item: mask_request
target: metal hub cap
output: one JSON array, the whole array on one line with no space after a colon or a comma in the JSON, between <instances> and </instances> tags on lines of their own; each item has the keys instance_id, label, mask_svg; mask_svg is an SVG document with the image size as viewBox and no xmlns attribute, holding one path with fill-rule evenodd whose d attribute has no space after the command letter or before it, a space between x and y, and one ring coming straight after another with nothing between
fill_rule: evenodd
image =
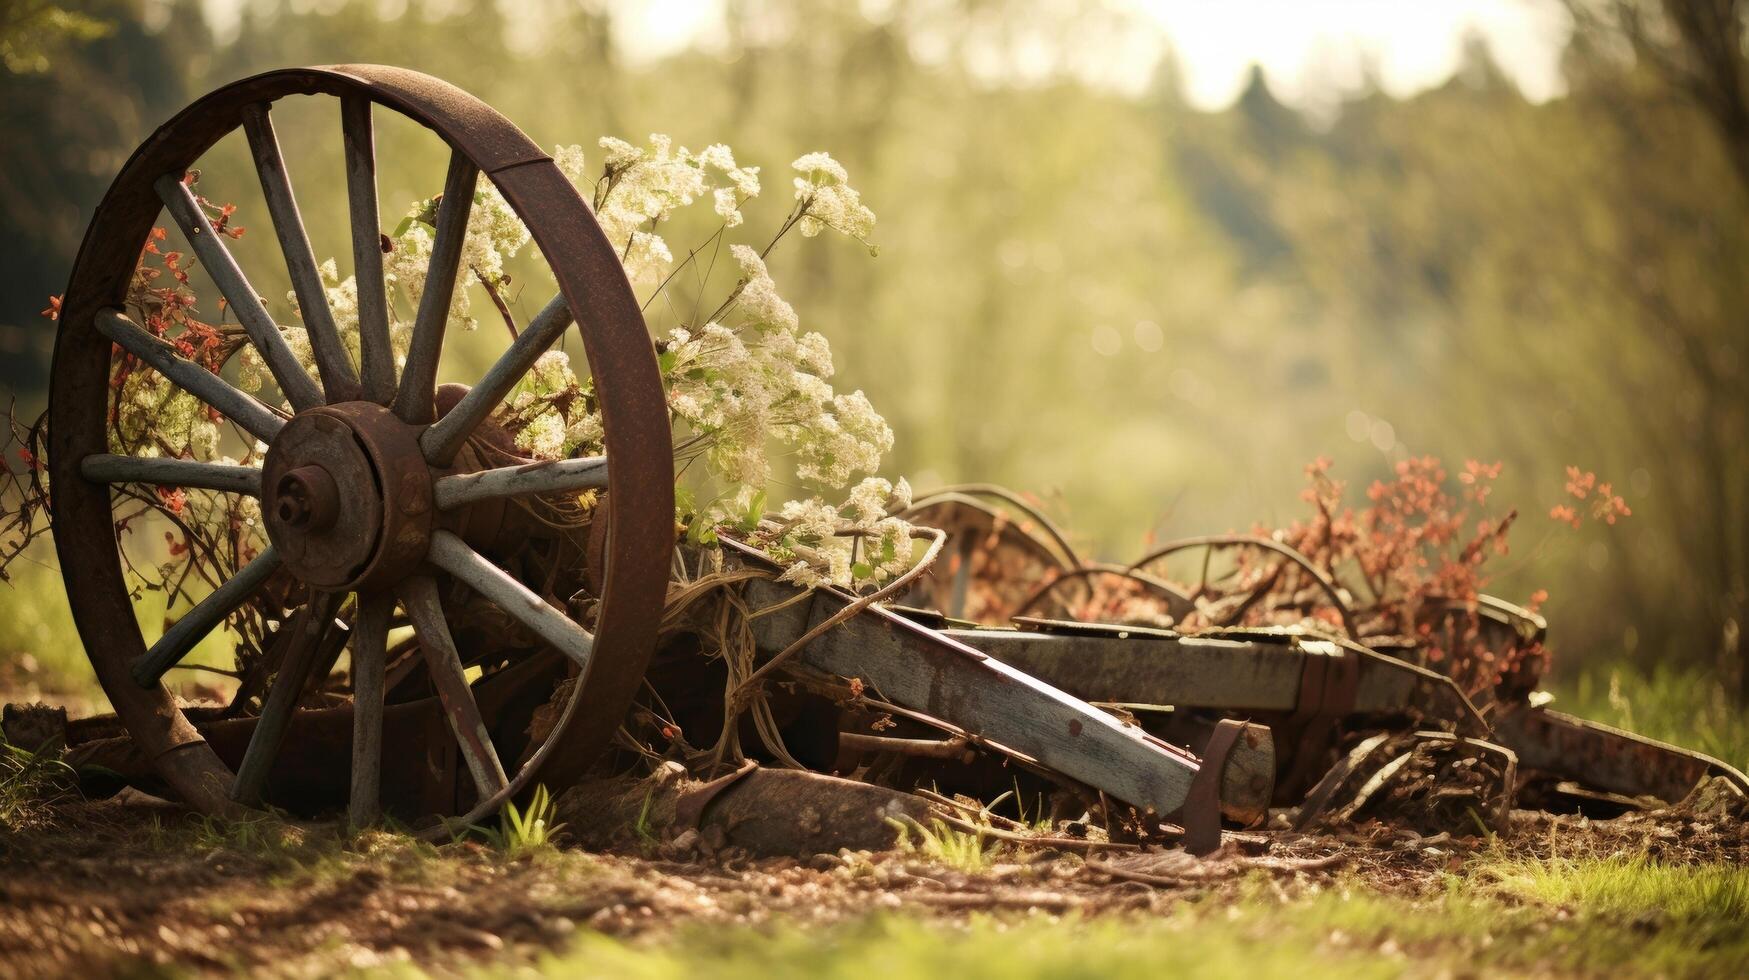
<instances>
[{"instance_id":1,"label":"metal hub cap","mask_svg":"<svg viewBox=\"0 0 1749 980\"><path fill-rule=\"evenodd\" d=\"M429 545L432 510L431 472L419 450L418 435L425 428L400 421L390 410L370 402L348 402L303 411L288 422L270 446L263 468L263 507L268 535L290 572L313 587L350 589L387 582L409 571Z\"/></svg>"}]
</instances>

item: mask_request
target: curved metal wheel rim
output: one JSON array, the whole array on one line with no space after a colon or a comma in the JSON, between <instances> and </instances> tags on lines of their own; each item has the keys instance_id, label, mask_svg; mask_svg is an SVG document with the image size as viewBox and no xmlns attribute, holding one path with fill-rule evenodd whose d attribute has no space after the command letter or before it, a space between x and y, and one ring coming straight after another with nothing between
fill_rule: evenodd
<instances>
[{"instance_id":1,"label":"curved metal wheel rim","mask_svg":"<svg viewBox=\"0 0 1749 980\"><path fill-rule=\"evenodd\" d=\"M647 666L665 594L673 525L673 475L667 412L652 343L617 256L573 187L535 144L498 112L452 85L420 73L385 66L346 65L267 72L218 89L187 107L145 140L118 174L89 224L71 276L56 340L50 391L50 460L56 545L76 624L102 686L124 724L156 768L187 802L206 813L228 812L231 774L186 718L162 683L142 688L129 675L129 665L146 652L122 574L107 484L84 480L79 469L84 457L107 452L106 420L111 342L94 327L99 310L124 306L132 270L163 205L152 186L160 176L186 172L218 139L242 126L245 109L296 94L362 98L427 126L490 179L529 228L578 324L602 412L608 458L608 529L615 546L605 571L593 655L555 730L498 798L511 794L534 778L565 783L593 762L617 728ZM475 814L497 804L482 799Z\"/></svg>"}]
</instances>

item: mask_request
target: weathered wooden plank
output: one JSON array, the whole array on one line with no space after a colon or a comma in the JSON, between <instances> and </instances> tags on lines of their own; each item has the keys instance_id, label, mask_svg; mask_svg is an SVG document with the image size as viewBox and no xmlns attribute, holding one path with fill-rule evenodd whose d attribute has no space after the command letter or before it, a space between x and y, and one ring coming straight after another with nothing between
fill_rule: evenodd
<instances>
[{"instance_id":1,"label":"weathered wooden plank","mask_svg":"<svg viewBox=\"0 0 1749 980\"><path fill-rule=\"evenodd\" d=\"M818 670L860 680L884 699L937 717L1131 804L1164 815L1182 808L1199 765L1193 757L1054 687L954 640L876 606L824 634L798 654L804 663ZM760 650L769 656L850 600L842 593L820 589L811 599L753 620L753 631ZM747 582L747 599L754 608L773 607L796 596L794 588L771 581Z\"/></svg>"},{"instance_id":2,"label":"weathered wooden plank","mask_svg":"<svg viewBox=\"0 0 1749 980\"><path fill-rule=\"evenodd\" d=\"M1521 765L1569 779L1589 788L1631 796L1650 796L1671 804L1680 802L1707 776L1720 776L1749 794L1749 777L1721 760L1613 727L1544 708L1518 706L1499 713L1494 718L1494 740L1515 752Z\"/></svg>"},{"instance_id":3,"label":"weathered wooden plank","mask_svg":"<svg viewBox=\"0 0 1749 980\"><path fill-rule=\"evenodd\" d=\"M181 175L167 174L155 181L155 188L206 272L211 277L294 409L299 411L322 404L324 400L321 390L298 361L276 322L266 309Z\"/></svg>"},{"instance_id":4,"label":"weathered wooden plank","mask_svg":"<svg viewBox=\"0 0 1749 980\"><path fill-rule=\"evenodd\" d=\"M456 577L582 667L587 668L594 638L581 626L530 590L519 581L478 554L452 532L438 530L433 533L428 558L432 564Z\"/></svg>"},{"instance_id":5,"label":"weathered wooden plank","mask_svg":"<svg viewBox=\"0 0 1749 980\"><path fill-rule=\"evenodd\" d=\"M989 629L947 629L942 633L1088 701L1126 702L1193 707L1230 707L1237 710L1293 710L1298 700L1304 653L1283 644L1264 644L1219 640L1189 640L1139 634L1100 636Z\"/></svg>"},{"instance_id":6,"label":"weathered wooden plank","mask_svg":"<svg viewBox=\"0 0 1749 980\"><path fill-rule=\"evenodd\" d=\"M92 454L81 460L81 474L88 480L107 483L129 483L194 488L236 493L259 497L261 493L261 468L161 457L150 458L111 454Z\"/></svg>"},{"instance_id":7,"label":"weathered wooden plank","mask_svg":"<svg viewBox=\"0 0 1749 980\"><path fill-rule=\"evenodd\" d=\"M172 382L213 408L260 440L270 442L286 421L252 396L232 386L204 367L181 356L171 344L149 333L118 310L106 309L95 315L94 324L100 333L150 366Z\"/></svg>"},{"instance_id":8,"label":"weathered wooden plank","mask_svg":"<svg viewBox=\"0 0 1749 980\"><path fill-rule=\"evenodd\" d=\"M269 211L294 290L326 398L330 403L357 399L360 384L327 302L326 294L273 126L267 104L248 106L242 112L244 127Z\"/></svg>"},{"instance_id":9,"label":"weathered wooden plank","mask_svg":"<svg viewBox=\"0 0 1749 980\"><path fill-rule=\"evenodd\" d=\"M441 477L433 483L435 505L441 511L492 498L607 487L607 460L603 457L582 458L539 462Z\"/></svg>"},{"instance_id":10,"label":"weathered wooden plank","mask_svg":"<svg viewBox=\"0 0 1749 980\"><path fill-rule=\"evenodd\" d=\"M173 667L203 638L253 595L282 562L273 547L269 546L172 625L148 651L133 663L132 672L136 682L145 687L156 685L167 671Z\"/></svg>"},{"instance_id":11,"label":"weathered wooden plank","mask_svg":"<svg viewBox=\"0 0 1749 980\"><path fill-rule=\"evenodd\" d=\"M1143 628L1091 627L1060 632L1001 629L947 629L942 633L1086 700L1214 708L1238 711L1292 711L1299 707L1307 657L1355 657L1358 670L1352 711L1363 713L1387 713L1409 709L1449 721L1474 734L1483 734L1487 727L1448 677L1372 651L1307 637L1273 634L1252 641L1228 637L1194 637Z\"/></svg>"},{"instance_id":12,"label":"weathered wooden plank","mask_svg":"<svg viewBox=\"0 0 1749 980\"><path fill-rule=\"evenodd\" d=\"M385 684L386 639L394 606L394 597L386 592L359 595L357 621L353 631L351 653L354 698L351 778L349 798L349 821L355 828L374 824L381 815L380 794Z\"/></svg>"},{"instance_id":13,"label":"weathered wooden plank","mask_svg":"<svg viewBox=\"0 0 1749 980\"><path fill-rule=\"evenodd\" d=\"M388 325L388 304L384 274L371 102L362 96L348 95L341 98L343 137L360 336L360 373L364 397L381 405L389 405L396 391L394 357Z\"/></svg>"},{"instance_id":14,"label":"weathered wooden plank","mask_svg":"<svg viewBox=\"0 0 1749 980\"><path fill-rule=\"evenodd\" d=\"M415 424L428 423L434 420L436 377L458 273L478 172L470 160L458 151L453 151L437 215L430 258L394 408L401 420Z\"/></svg>"},{"instance_id":15,"label":"weathered wooden plank","mask_svg":"<svg viewBox=\"0 0 1749 980\"><path fill-rule=\"evenodd\" d=\"M416 575L402 582L396 589L418 637L431 677L462 756L473 779L479 798L485 800L503 791L509 782L473 695L459 654L447 625L435 583L428 575Z\"/></svg>"},{"instance_id":16,"label":"weathered wooden plank","mask_svg":"<svg viewBox=\"0 0 1749 980\"><path fill-rule=\"evenodd\" d=\"M562 294L554 296L526 326L503 355L451 410L423 433L420 441L426 460L436 466L448 466L472 432L495 408L574 320Z\"/></svg>"}]
</instances>

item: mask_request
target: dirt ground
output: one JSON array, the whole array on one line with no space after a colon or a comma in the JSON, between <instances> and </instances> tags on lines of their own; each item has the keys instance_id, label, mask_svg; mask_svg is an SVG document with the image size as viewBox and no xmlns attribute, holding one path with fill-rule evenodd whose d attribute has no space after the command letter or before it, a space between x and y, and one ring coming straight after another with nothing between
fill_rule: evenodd
<instances>
[{"instance_id":1,"label":"dirt ground","mask_svg":"<svg viewBox=\"0 0 1749 980\"><path fill-rule=\"evenodd\" d=\"M1634 815L1605 822L1518 812L1509 837L1490 840L1421 837L1372 823L1335 835L1235 835L1216 856L1199 861L1179 851L1076 853L1004 845L982 858L946 860L903 851L760 860L727 854L708 860L675 860L654 843L640 853L594 854L559 847L514 861L479 842L429 846L395 833L373 832L343 840L335 830L262 821L222 825L160 803L116 801L61 804L38 815L30 828L0 833L0 973L21 977L234 971L311 976L398 964L441 973L530 963L591 933L648 943L700 925L821 927L887 911L951 923L981 913L1045 916L1159 918L1186 902L1235 901L1267 891L1285 899L1337 885L1411 899L1441 894L1473 861L1637 853L1664 862L1744 864L1749 858L1749 835L1741 822L1690 814Z\"/></svg>"}]
</instances>

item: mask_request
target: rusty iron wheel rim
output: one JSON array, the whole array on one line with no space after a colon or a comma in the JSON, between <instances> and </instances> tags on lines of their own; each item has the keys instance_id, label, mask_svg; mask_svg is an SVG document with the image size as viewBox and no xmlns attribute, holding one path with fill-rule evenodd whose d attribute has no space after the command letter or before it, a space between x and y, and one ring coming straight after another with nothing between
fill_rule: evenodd
<instances>
[{"instance_id":1,"label":"rusty iron wheel rim","mask_svg":"<svg viewBox=\"0 0 1749 980\"><path fill-rule=\"evenodd\" d=\"M619 260L582 200L546 154L498 112L452 85L416 72L383 66L346 65L272 71L225 86L198 100L152 134L125 164L92 217L64 297L51 372L49 437L55 541L76 625L102 688L145 756L186 803L205 813L237 813L239 780L190 723L160 680L142 686L133 675L148 651L132 611L112 522L111 481L85 478L87 458L108 453L106 423L112 338L97 328L121 308L141 249L167 201L161 177L179 177L223 136L248 124L262 126L274 101L293 96L333 96L350 128L362 113L364 155L375 202L371 110L388 110L421 123L451 148L451 181L485 175L524 222L560 285L560 313L574 312L603 417L608 534L614 547L603 559L599 615L586 664L552 733L494 793L481 790L465 821L485 815L535 780L558 784L573 780L602 753L630 704L647 666L664 600L673 534L673 472L667 411L652 342ZM432 574L392 549L377 548L358 575L339 579L340 588L409 589ZM355 377L349 389L323 371L317 385L325 403L359 402L371 381ZM429 510L397 525L415 544L436 539ZM422 389L394 404L418 406L435 398L436 353ZM318 475L285 483L300 496L325 493ZM410 424L425 425L436 411L413 408ZM386 590L359 594L380 606ZM568 636L558 623L544 619L554 636ZM422 461L441 473L428 448ZM322 593L312 590L309 606L320 605ZM436 565L436 551L415 556ZM467 564L451 547L447 560ZM441 351L441 315L435 344Z\"/></svg>"}]
</instances>

